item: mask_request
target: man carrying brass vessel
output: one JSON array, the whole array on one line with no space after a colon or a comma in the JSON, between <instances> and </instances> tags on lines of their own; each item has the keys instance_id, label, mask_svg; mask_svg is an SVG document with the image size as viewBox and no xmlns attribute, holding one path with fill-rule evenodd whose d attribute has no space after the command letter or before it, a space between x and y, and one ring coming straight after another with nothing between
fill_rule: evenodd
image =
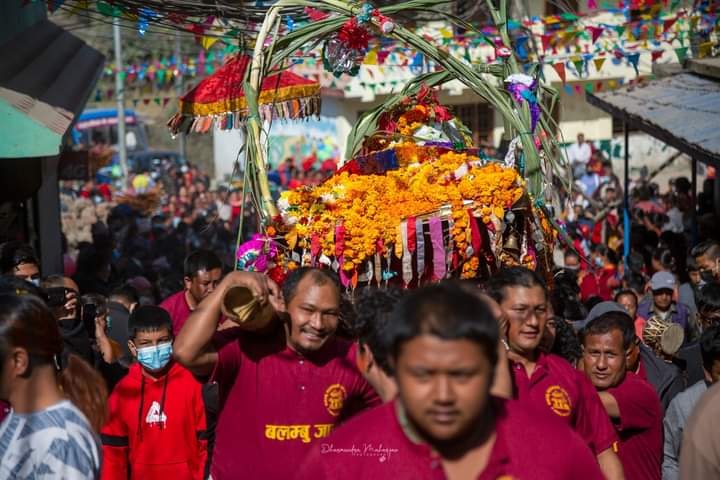
<instances>
[{"instance_id":1,"label":"man carrying brass vessel","mask_svg":"<svg viewBox=\"0 0 720 480\"><path fill-rule=\"evenodd\" d=\"M379 404L380 400L355 366L356 353L352 343L335 337L339 321L341 287L333 272L311 268L302 268L292 272L284 282L282 291L273 281L262 275L248 272L234 272L225 277L219 285L190 316L175 343L175 358L199 377L218 382L220 391L220 409L211 472L214 480L235 479L240 472L248 478L290 478L312 443L327 436L336 424L366 407ZM230 286L244 286L252 290L262 305L271 304L281 320L258 332L245 331L234 341L215 351L212 338L220 319L224 293Z\"/></svg>"}]
</instances>

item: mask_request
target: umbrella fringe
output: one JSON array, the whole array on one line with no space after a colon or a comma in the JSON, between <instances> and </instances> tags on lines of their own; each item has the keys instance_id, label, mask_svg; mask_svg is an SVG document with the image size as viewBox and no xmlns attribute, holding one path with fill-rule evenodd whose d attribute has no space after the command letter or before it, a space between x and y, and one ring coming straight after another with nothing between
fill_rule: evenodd
<instances>
[{"instance_id":1,"label":"umbrella fringe","mask_svg":"<svg viewBox=\"0 0 720 480\"><path fill-rule=\"evenodd\" d=\"M215 125L217 129L226 130L241 128L246 123L248 111L244 109L243 110L208 116L193 116L178 112L169 119L166 125L173 136L181 133L188 134L192 132L199 133L207 133ZM263 121L268 122L278 120L284 121L291 120L308 119L313 116L319 118L321 109L321 96L308 97L289 99L285 101L272 103L259 106L260 115Z\"/></svg>"}]
</instances>

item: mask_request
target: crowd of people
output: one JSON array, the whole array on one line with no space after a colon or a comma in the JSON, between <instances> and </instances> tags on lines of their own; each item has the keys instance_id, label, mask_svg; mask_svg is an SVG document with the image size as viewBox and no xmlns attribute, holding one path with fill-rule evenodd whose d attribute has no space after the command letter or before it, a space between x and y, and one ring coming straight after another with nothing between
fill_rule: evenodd
<instances>
[{"instance_id":1,"label":"crowd of people","mask_svg":"<svg viewBox=\"0 0 720 480\"><path fill-rule=\"evenodd\" d=\"M142 195L162 185L163 197L149 214L120 202L103 215L89 214L88 237L66 242L65 274L42 276L42 266L31 246L16 241L0 244L0 399L0 478L136 479L331 478L522 478L691 479L720 478L720 387L713 386L720 377L720 244L716 230L702 228L714 214L706 199L693 212L687 179L674 179L667 193L644 181L631 185L630 223L622 223L622 186L602 156L580 137L571 157L579 194L559 216L570 242L557 249L554 269L545 276L521 267L503 268L486 281L445 281L410 291L394 286L344 291L332 270L304 267L291 271L280 286L263 274L233 271L236 233L243 214L248 236L255 228L253 211L242 207L240 188L212 189L208 177L194 167L161 162L132 178L133 194ZM229 287L241 285L252 291L257 302L275 311L272 322L248 329L223 313L223 296ZM81 186L63 185L63 195L93 205L113 203L116 193L91 182ZM305 172L288 161L273 174L280 189L322 180L323 170ZM632 243L624 256L625 224L630 226Z\"/></svg>"}]
</instances>

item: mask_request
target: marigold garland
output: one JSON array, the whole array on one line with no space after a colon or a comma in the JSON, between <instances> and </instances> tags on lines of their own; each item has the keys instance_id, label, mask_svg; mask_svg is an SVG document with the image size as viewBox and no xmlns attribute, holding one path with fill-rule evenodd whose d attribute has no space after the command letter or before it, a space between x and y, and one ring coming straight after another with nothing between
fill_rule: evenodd
<instances>
[{"instance_id":1,"label":"marigold garland","mask_svg":"<svg viewBox=\"0 0 720 480\"><path fill-rule=\"evenodd\" d=\"M320 240L322 254L328 257L335 256L334 232L337 225L344 226L343 270L351 271L360 266L378 251L378 245L384 245L380 253L386 253L386 246L395 243L399 224L403 219L434 213L444 206L452 207L453 224L452 235L455 247L464 261L470 236L466 200L474 203L476 215L480 215L483 222L489 223L493 216L500 218L524 193L524 183L515 170L493 163L482 165L477 157L463 153L449 152L440 156L437 160L423 163L412 163L397 170L389 171L384 175L359 175L344 173L334 176L318 187L283 192L279 202L285 225L291 226L285 237L290 245L296 237L300 247L309 248L311 239L315 236ZM463 274L470 276L478 269L479 261L463 263Z\"/></svg>"}]
</instances>

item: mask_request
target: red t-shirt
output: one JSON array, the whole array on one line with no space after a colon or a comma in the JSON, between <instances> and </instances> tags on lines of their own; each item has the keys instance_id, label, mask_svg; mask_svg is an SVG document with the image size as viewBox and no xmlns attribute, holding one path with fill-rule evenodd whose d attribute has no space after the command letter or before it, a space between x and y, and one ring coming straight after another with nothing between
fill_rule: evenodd
<instances>
[{"instance_id":1,"label":"red t-shirt","mask_svg":"<svg viewBox=\"0 0 720 480\"><path fill-rule=\"evenodd\" d=\"M369 479L373 480L428 479L446 479L441 459L430 447L413 436L397 400L363 413L340 427L328 438L315 444L295 478L311 480L322 479ZM495 428L496 436L487 465L478 479L514 478L529 479L603 479L597 461L579 436L563 424L546 417L538 417L529 412L519 402L494 398L492 401L497 412Z\"/></svg>"},{"instance_id":2,"label":"red t-shirt","mask_svg":"<svg viewBox=\"0 0 720 480\"><path fill-rule=\"evenodd\" d=\"M585 375L572 367L567 361L557 355L541 353L531 378L528 377L522 364L511 362L514 381L514 397L528 407L545 412L564 421L583 438L595 455L599 454L612 446L618 440L614 429L593 385Z\"/></svg>"},{"instance_id":3,"label":"red t-shirt","mask_svg":"<svg viewBox=\"0 0 720 480\"><path fill-rule=\"evenodd\" d=\"M661 405L657 394L652 386L635 374L628 372L623 382L617 386L607 390L615 399L618 405L620 413L620 420L615 424L620 440L620 447L618 453L627 479L643 479L652 480L661 478L661 470L663 455L663 418Z\"/></svg>"},{"instance_id":4,"label":"red t-shirt","mask_svg":"<svg viewBox=\"0 0 720 480\"><path fill-rule=\"evenodd\" d=\"M366 407L380 404L380 399L355 366L356 351L352 343L339 339L332 339L319 351L310 356L304 357L287 347L283 328L278 328L275 334L263 336L247 333L241 334L238 339L222 348L211 379L219 384L220 408L216 432L216 441L212 459L212 475L215 480L223 480L239 478L280 479L294 478L298 465L314 443L328 435L334 426L342 420Z\"/></svg>"},{"instance_id":5,"label":"red t-shirt","mask_svg":"<svg viewBox=\"0 0 720 480\"><path fill-rule=\"evenodd\" d=\"M185 297L185 290L181 290L167 298L160 304L160 307L166 310L170 314L173 327L173 333L176 337L180 330L191 313L191 310Z\"/></svg>"}]
</instances>

